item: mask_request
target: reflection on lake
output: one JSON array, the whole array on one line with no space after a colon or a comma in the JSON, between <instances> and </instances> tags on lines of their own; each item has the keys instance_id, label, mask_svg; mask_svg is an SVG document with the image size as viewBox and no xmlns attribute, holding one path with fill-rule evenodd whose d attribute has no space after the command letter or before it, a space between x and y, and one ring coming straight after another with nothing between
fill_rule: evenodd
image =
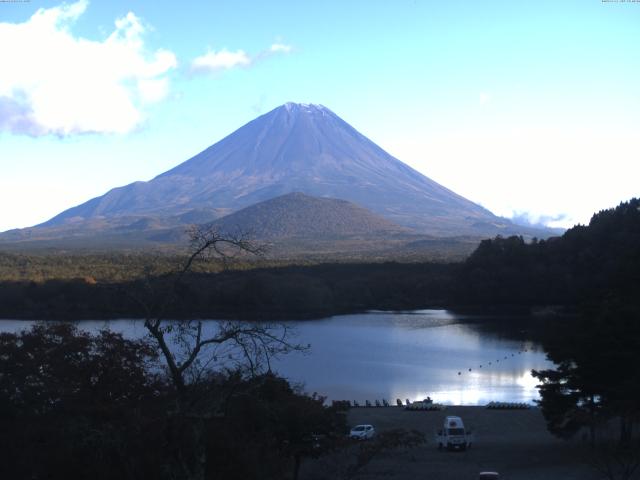
<instances>
[{"instance_id":1,"label":"reflection on lake","mask_svg":"<svg viewBox=\"0 0 640 480\"><path fill-rule=\"evenodd\" d=\"M462 319L440 309L406 313L376 313L342 316L311 322L296 322L300 343L312 343L311 355L284 360L278 364L278 371L292 380L304 381L307 391L328 395L331 399L370 400L386 398L394 403L396 398L415 400L430 396L435 402L464 405L486 404L490 401L528 402L538 398L537 382L530 374L531 369L549 368L553 365L546 360L544 352L531 343L505 339L490 334L478 324L460 323Z\"/></svg>"},{"instance_id":2,"label":"reflection on lake","mask_svg":"<svg viewBox=\"0 0 640 480\"><path fill-rule=\"evenodd\" d=\"M530 374L531 369L551 368L542 350L532 343L499 337L485 328L490 320L474 323L465 322L471 317L455 316L444 310L425 310L405 313L372 313L338 316L320 320L288 322L295 326L297 343L312 345L309 353L287 355L274 363L274 369L292 381L304 383L306 391L326 395L331 399L367 400L386 399L394 403L396 398L415 400L430 396L435 402L464 405L481 405L493 401L530 402L539 397L535 386L537 382ZM91 330L107 327L131 337L140 337L146 333L141 321L79 321L79 327ZM27 327L24 322L0 321L0 330L9 331ZM206 321L213 326L216 321Z\"/></svg>"}]
</instances>

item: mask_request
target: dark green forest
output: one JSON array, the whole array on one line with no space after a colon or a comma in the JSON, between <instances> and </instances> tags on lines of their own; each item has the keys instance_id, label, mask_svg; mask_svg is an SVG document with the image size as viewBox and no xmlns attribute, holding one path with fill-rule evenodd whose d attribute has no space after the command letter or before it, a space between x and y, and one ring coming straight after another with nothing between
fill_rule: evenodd
<instances>
[{"instance_id":1,"label":"dark green forest","mask_svg":"<svg viewBox=\"0 0 640 480\"><path fill-rule=\"evenodd\" d=\"M389 262L376 264L325 264L309 266L290 266L265 268L231 269L215 273L191 272L182 279L179 292L167 313L175 318L247 318L308 318L369 309L399 309L420 308L426 305L444 305L450 286L454 266L446 264L406 264ZM161 292L172 274L167 273L148 277L143 276L123 281L100 281L92 277L38 281L4 281L0 286L0 316L6 318L64 319L142 317L144 312L138 299L148 300L149 291Z\"/></svg>"}]
</instances>

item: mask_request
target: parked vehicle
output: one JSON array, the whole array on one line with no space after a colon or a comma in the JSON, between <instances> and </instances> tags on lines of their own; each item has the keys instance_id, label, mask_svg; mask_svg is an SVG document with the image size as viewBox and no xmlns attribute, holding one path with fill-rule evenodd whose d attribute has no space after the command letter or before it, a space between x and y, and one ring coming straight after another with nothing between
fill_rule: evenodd
<instances>
[{"instance_id":1,"label":"parked vehicle","mask_svg":"<svg viewBox=\"0 0 640 480\"><path fill-rule=\"evenodd\" d=\"M465 450L471 447L473 439L473 435L471 431L467 431L461 418L456 416L447 416L444 421L443 428L436 433L436 441L439 449L445 447L450 450L453 449Z\"/></svg>"},{"instance_id":2,"label":"parked vehicle","mask_svg":"<svg viewBox=\"0 0 640 480\"><path fill-rule=\"evenodd\" d=\"M355 439L363 440L367 439L371 439L375 434L375 430L373 426L368 424L358 425L354 427L350 430L350 438Z\"/></svg>"}]
</instances>

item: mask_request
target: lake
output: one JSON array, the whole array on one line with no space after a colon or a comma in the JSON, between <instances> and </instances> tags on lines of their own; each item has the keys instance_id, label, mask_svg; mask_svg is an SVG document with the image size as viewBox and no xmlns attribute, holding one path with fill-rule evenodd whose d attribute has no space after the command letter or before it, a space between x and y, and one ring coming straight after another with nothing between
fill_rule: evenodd
<instances>
[{"instance_id":1,"label":"lake","mask_svg":"<svg viewBox=\"0 0 640 480\"><path fill-rule=\"evenodd\" d=\"M456 315L444 310L423 310L408 312L375 312L338 316L317 320L286 322L295 327L297 343L312 345L307 354L295 353L274 362L274 370L296 383L303 383L305 391L327 396L329 400L340 399L356 400L360 402L386 399L395 404L395 398L417 400L430 396L437 403L464 405L483 405L491 401L530 402L538 398L537 382L530 374L531 370L552 367L541 348L527 340L516 340L497 334L490 327L496 322L489 318ZM92 330L107 327L131 337L146 335L142 321L127 320L77 322L82 329ZM29 325L23 321L1 320L0 331L14 331ZM215 325L215 320L207 320L208 324Z\"/></svg>"}]
</instances>

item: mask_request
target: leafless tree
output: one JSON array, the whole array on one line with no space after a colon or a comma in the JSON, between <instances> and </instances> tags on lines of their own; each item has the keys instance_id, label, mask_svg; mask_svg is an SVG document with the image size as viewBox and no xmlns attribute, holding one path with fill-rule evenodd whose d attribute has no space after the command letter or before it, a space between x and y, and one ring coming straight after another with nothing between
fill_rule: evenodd
<instances>
[{"instance_id":1,"label":"leafless tree","mask_svg":"<svg viewBox=\"0 0 640 480\"><path fill-rule=\"evenodd\" d=\"M189 320L177 321L166 318L169 308L179 297L180 288L197 261L221 260L226 269L233 259L243 255L263 255L263 247L255 244L244 234L229 234L210 228L194 228L190 231L191 243L190 252L179 269L159 280L145 279L145 293L133 296L145 313L144 325L158 347L166 364L171 380L178 393L185 393L189 383L200 378L203 370L210 369L215 363L224 364L227 368L242 367L251 375L271 370L271 360L277 356L295 351L304 351L306 347L293 343L291 329L283 323L248 321L221 321L205 326L201 320Z\"/></svg>"},{"instance_id":2,"label":"leafless tree","mask_svg":"<svg viewBox=\"0 0 640 480\"><path fill-rule=\"evenodd\" d=\"M206 460L204 431L206 423L216 412L216 401L202 401L202 392L208 389L198 389L198 381L217 368L239 371L252 375L271 370L272 358L295 351L303 351L307 348L293 342L291 329L285 324L242 321L224 321L204 323L200 320L173 320L166 318L171 306L180 297L180 291L197 261L219 259L226 268L233 259L243 255L262 255L263 249L250 241L246 235L224 234L213 228L195 228L190 232L191 240L190 253L175 272L154 279L147 277L142 294L132 295L145 312L144 325L158 348L166 364L171 381L177 394L176 410L173 415L174 458L171 477L199 480L205 478Z\"/></svg>"}]
</instances>

